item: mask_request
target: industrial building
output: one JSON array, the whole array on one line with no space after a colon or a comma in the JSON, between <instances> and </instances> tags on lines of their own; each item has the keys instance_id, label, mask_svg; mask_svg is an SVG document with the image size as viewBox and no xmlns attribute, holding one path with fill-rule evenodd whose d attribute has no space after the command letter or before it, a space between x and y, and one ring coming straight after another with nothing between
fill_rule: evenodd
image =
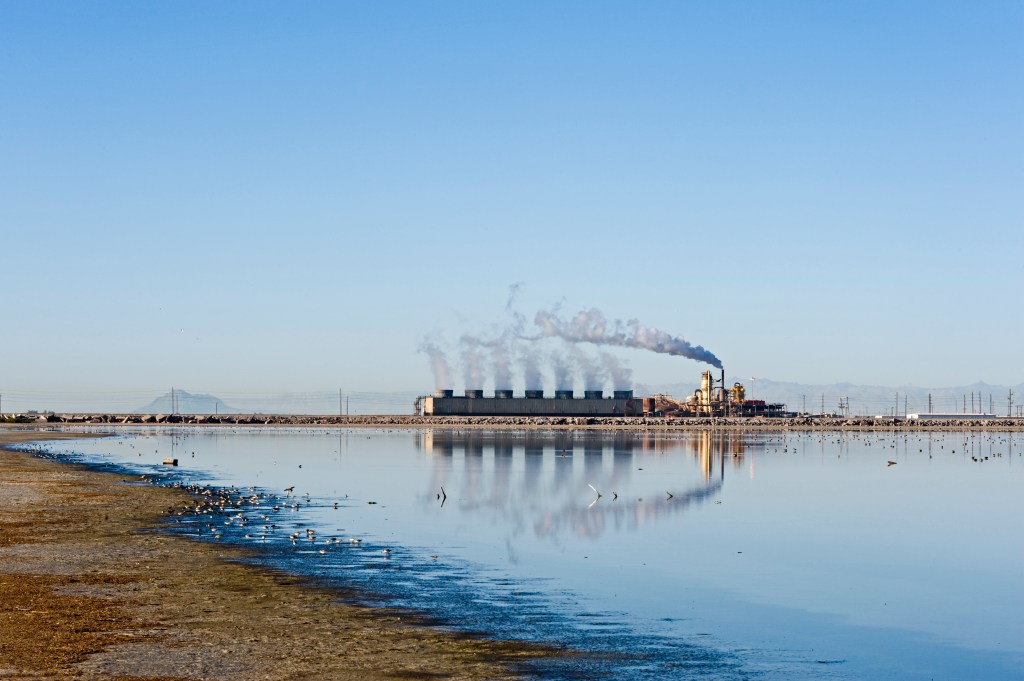
<instances>
[{"instance_id":1,"label":"industrial building","mask_svg":"<svg viewBox=\"0 0 1024 681\"><path fill-rule=\"evenodd\" d=\"M710 371L703 372L700 387L684 400L676 400L667 395L656 395L652 397L634 398L632 390L615 390L611 397L605 397L602 390L586 390L582 397L575 397L573 390L554 390L554 398L545 398L543 390L527 390L523 397L514 397L512 390L503 389L495 390L492 397L484 397L484 390L472 389L466 390L464 396L455 396L452 390L437 390L434 395L422 398L422 414L428 416L613 417L630 416L711 417L752 417L756 416L781 417L790 415L783 404L769 404L762 400L747 400L744 385L737 383L726 389L723 369L720 380L716 380Z\"/></svg>"},{"instance_id":2,"label":"industrial building","mask_svg":"<svg viewBox=\"0 0 1024 681\"><path fill-rule=\"evenodd\" d=\"M725 388L725 373L723 368L720 380L716 380L710 370L703 372L700 387L684 401L676 400L666 395L656 395L652 398L655 403L652 411L660 415L673 416L756 417L754 416L781 417L791 416L783 403L767 403L763 400L746 399L746 392L744 386L736 381L731 388Z\"/></svg>"},{"instance_id":3,"label":"industrial building","mask_svg":"<svg viewBox=\"0 0 1024 681\"><path fill-rule=\"evenodd\" d=\"M466 390L464 396L454 396L453 390L437 390L434 395L423 398L423 414L427 416L543 416L547 417L570 416L634 416L643 415L643 400L634 398L632 391L614 391L613 396L608 398L603 396L603 390L585 391L582 398L574 397L572 390L556 390L553 398L545 398L542 390L527 390L524 397L513 397L513 390L496 390L493 397L484 397L483 390Z\"/></svg>"}]
</instances>

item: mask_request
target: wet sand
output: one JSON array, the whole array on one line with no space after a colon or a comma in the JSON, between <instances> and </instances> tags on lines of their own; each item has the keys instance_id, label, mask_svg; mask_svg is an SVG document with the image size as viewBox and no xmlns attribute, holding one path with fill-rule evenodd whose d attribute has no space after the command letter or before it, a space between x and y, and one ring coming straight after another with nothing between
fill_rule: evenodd
<instances>
[{"instance_id":1,"label":"wet sand","mask_svg":"<svg viewBox=\"0 0 1024 681\"><path fill-rule=\"evenodd\" d=\"M193 679L501 679L522 678L521 662L564 653L525 643L492 641L433 628L408 613L348 604L340 592L236 561L248 555L243 549L194 541L154 530L168 514L194 501L186 491L136 484L124 477L0 448L0 679L103 679L159 681ZM20 441L84 436L0 427L0 446Z\"/></svg>"}]
</instances>

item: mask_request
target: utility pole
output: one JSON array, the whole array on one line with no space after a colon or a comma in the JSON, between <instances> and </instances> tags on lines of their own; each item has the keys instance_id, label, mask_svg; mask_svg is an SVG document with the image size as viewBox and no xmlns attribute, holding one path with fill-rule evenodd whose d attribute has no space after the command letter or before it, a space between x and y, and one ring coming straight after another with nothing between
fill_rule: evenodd
<instances>
[{"instance_id":1,"label":"utility pole","mask_svg":"<svg viewBox=\"0 0 1024 681\"><path fill-rule=\"evenodd\" d=\"M806 414L807 413L806 404L806 394L802 394L802 405L803 403L802 413Z\"/></svg>"},{"instance_id":2,"label":"utility pole","mask_svg":"<svg viewBox=\"0 0 1024 681\"><path fill-rule=\"evenodd\" d=\"M894 418L898 418L899 414L899 404L898 391L895 396Z\"/></svg>"},{"instance_id":3,"label":"utility pole","mask_svg":"<svg viewBox=\"0 0 1024 681\"><path fill-rule=\"evenodd\" d=\"M824 416L824 393L822 393L821 400L821 415Z\"/></svg>"},{"instance_id":4,"label":"utility pole","mask_svg":"<svg viewBox=\"0 0 1024 681\"><path fill-rule=\"evenodd\" d=\"M1012 414L1013 394L1012 389L1009 389L1008 398L1008 411L1007 415L1009 418ZM2 395L0 395L0 403L2 403Z\"/></svg>"},{"instance_id":5,"label":"utility pole","mask_svg":"<svg viewBox=\"0 0 1024 681\"><path fill-rule=\"evenodd\" d=\"M174 414L176 413L176 405L175 390L172 385L171 392L171 413Z\"/></svg>"},{"instance_id":6,"label":"utility pole","mask_svg":"<svg viewBox=\"0 0 1024 681\"><path fill-rule=\"evenodd\" d=\"M345 413L346 415L350 415L349 404L349 396L345 396Z\"/></svg>"},{"instance_id":7,"label":"utility pole","mask_svg":"<svg viewBox=\"0 0 1024 681\"><path fill-rule=\"evenodd\" d=\"M342 389L339 388L339 404L338 402L339 410L339 416L343 416L344 415L343 410L343 396Z\"/></svg>"},{"instance_id":8,"label":"utility pole","mask_svg":"<svg viewBox=\"0 0 1024 681\"><path fill-rule=\"evenodd\" d=\"M933 414L932 409L932 396L930 392L928 395L928 412Z\"/></svg>"}]
</instances>

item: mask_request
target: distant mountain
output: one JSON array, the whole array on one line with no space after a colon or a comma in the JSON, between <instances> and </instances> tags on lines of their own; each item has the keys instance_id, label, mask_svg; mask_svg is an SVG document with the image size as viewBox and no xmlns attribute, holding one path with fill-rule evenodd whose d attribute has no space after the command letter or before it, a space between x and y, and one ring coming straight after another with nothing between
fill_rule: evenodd
<instances>
[{"instance_id":1,"label":"distant mountain","mask_svg":"<svg viewBox=\"0 0 1024 681\"><path fill-rule=\"evenodd\" d=\"M806 384L778 381L760 378L756 380L727 378L728 387L738 380L745 386L747 398L786 404L790 411L818 413L822 411L840 413L840 399L848 404L850 415L891 414L898 409L899 414L920 412L965 413L993 413L1007 416L1009 391L1013 391L1012 413L1017 415L1019 406L1024 405L1024 385L993 385L982 382L964 386L932 388L913 386L893 386L859 385L847 382L831 384ZM636 386L638 394L667 393L679 399L691 394L700 385L694 382Z\"/></svg>"},{"instance_id":2,"label":"distant mountain","mask_svg":"<svg viewBox=\"0 0 1024 681\"><path fill-rule=\"evenodd\" d=\"M158 397L148 404L137 409L132 413L147 414L169 414L175 412L185 414L235 414L248 412L228 406L217 397L206 394L192 394L182 390L174 390L173 395L173 400L176 404L176 410L172 400L172 392L167 393Z\"/></svg>"}]
</instances>

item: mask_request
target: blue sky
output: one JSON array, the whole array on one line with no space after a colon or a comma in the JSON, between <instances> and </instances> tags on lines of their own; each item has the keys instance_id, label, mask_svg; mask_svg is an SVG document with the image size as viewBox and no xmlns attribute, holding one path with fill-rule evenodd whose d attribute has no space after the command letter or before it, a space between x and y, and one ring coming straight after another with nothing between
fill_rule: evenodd
<instances>
[{"instance_id":1,"label":"blue sky","mask_svg":"<svg viewBox=\"0 0 1024 681\"><path fill-rule=\"evenodd\" d=\"M758 376L783 381L943 385L1023 382L1024 197L1024 5L1018 2L687 2L101 3L0 1L0 216L4 304L0 390L150 390L175 385L194 391L413 390L433 388L429 362L417 349L425 336L446 342L456 362L458 336L506 324L509 285L521 283L515 306L526 318L558 304L566 313L597 307L609 318L635 319L705 347L721 357L730 377ZM704 364L635 350L613 351L647 385L694 379Z\"/></svg>"}]
</instances>

